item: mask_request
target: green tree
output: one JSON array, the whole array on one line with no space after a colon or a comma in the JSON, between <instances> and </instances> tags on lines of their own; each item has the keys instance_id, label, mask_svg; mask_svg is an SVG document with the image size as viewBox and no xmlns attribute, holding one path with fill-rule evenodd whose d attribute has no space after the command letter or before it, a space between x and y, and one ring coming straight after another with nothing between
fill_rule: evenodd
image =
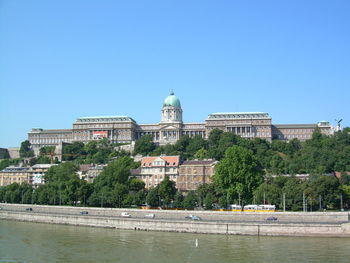
<instances>
[{"instance_id":1,"label":"green tree","mask_svg":"<svg viewBox=\"0 0 350 263\"><path fill-rule=\"evenodd\" d=\"M134 177L132 178L128 181L129 190L134 192L138 192L139 191L144 190L145 186L145 183L140 179Z\"/></svg>"},{"instance_id":2,"label":"green tree","mask_svg":"<svg viewBox=\"0 0 350 263\"><path fill-rule=\"evenodd\" d=\"M221 136L223 133L223 131L219 129L214 129L210 132L208 140L209 147L216 147L219 143Z\"/></svg>"},{"instance_id":3,"label":"green tree","mask_svg":"<svg viewBox=\"0 0 350 263\"><path fill-rule=\"evenodd\" d=\"M188 147L187 145L186 150L183 156L188 159L189 158L193 158L197 152L201 149L205 149L207 146L207 141L200 136L198 135L195 136L189 140Z\"/></svg>"},{"instance_id":4,"label":"green tree","mask_svg":"<svg viewBox=\"0 0 350 263\"><path fill-rule=\"evenodd\" d=\"M140 190L134 194L134 205L140 206L145 204L146 202L146 194L145 190Z\"/></svg>"},{"instance_id":5,"label":"green tree","mask_svg":"<svg viewBox=\"0 0 350 263\"><path fill-rule=\"evenodd\" d=\"M155 149L151 154L153 156L158 156L162 154L169 155L179 155L180 153L175 149L175 145L169 144L165 144L167 145L160 146Z\"/></svg>"},{"instance_id":6,"label":"green tree","mask_svg":"<svg viewBox=\"0 0 350 263\"><path fill-rule=\"evenodd\" d=\"M219 142L221 137L223 133L223 131L218 129L213 129L210 133L208 139L208 155L211 159L212 158L219 160L220 158L221 151L219 148Z\"/></svg>"},{"instance_id":7,"label":"green tree","mask_svg":"<svg viewBox=\"0 0 350 263\"><path fill-rule=\"evenodd\" d=\"M301 142L296 138L295 138L290 141L289 141L288 145L288 149L286 153L292 156L293 155L301 150L302 148Z\"/></svg>"},{"instance_id":8,"label":"green tree","mask_svg":"<svg viewBox=\"0 0 350 263\"><path fill-rule=\"evenodd\" d=\"M128 193L130 194L127 194L123 201L123 207L131 207L133 205L134 201L134 195L132 193Z\"/></svg>"},{"instance_id":9,"label":"green tree","mask_svg":"<svg viewBox=\"0 0 350 263\"><path fill-rule=\"evenodd\" d=\"M285 164L284 160L279 154L275 154L272 158L270 162L271 169L271 173L275 175L280 175L285 173Z\"/></svg>"},{"instance_id":10,"label":"green tree","mask_svg":"<svg viewBox=\"0 0 350 263\"><path fill-rule=\"evenodd\" d=\"M94 154L92 155L92 159L94 163L106 163L110 160L110 156L114 150L113 147L113 145L109 142L107 138L103 138L103 139L98 141L97 143L97 147L98 151Z\"/></svg>"},{"instance_id":11,"label":"green tree","mask_svg":"<svg viewBox=\"0 0 350 263\"><path fill-rule=\"evenodd\" d=\"M318 206L319 204L319 197L321 196L323 207L334 209L334 208L339 207L340 192L340 184L338 179L334 176L330 176L320 175L321 176L316 176L309 179L308 185L310 189L310 194L307 198L312 199L312 204Z\"/></svg>"},{"instance_id":12,"label":"green tree","mask_svg":"<svg viewBox=\"0 0 350 263\"><path fill-rule=\"evenodd\" d=\"M55 146L43 146L45 147L41 147L39 152L41 156L42 155L47 155L54 154L55 152Z\"/></svg>"},{"instance_id":13,"label":"green tree","mask_svg":"<svg viewBox=\"0 0 350 263\"><path fill-rule=\"evenodd\" d=\"M207 158L207 154L208 154L207 150L206 150L203 148L199 149L195 154L194 157L197 159L202 160Z\"/></svg>"},{"instance_id":14,"label":"green tree","mask_svg":"<svg viewBox=\"0 0 350 263\"><path fill-rule=\"evenodd\" d=\"M215 159L220 160L224 157L226 150L230 147L237 144L238 140L238 136L230 132L225 132L223 133L222 133L219 141L217 147L218 147L217 151L218 155L215 158Z\"/></svg>"},{"instance_id":15,"label":"green tree","mask_svg":"<svg viewBox=\"0 0 350 263\"><path fill-rule=\"evenodd\" d=\"M116 200L116 196L114 192L109 187L105 186L98 190L99 199L101 207L116 207L117 205Z\"/></svg>"},{"instance_id":16,"label":"green tree","mask_svg":"<svg viewBox=\"0 0 350 263\"><path fill-rule=\"evenodd\" d=\"M136 141L134 150L134 154L140 154L144 156L150 154L156 147L153 141L153 136L151 135L145 135Z\"/></svg>"},{"instance_id":17,"label":"green tree","mask_svg":"<svg viewBox=\"0 0 350 263\"><path fill-rule=\"evenodd\" d=\"M41 204L54 204L71 205L75 205L84 198L80 195L81 191L82 184L86 183L79 179L77 172L80 169L76 165L70 162L66 162L56 166L52 166L48 171L45 176L45 185L38 188L39 192L36 200ZM89 198L85 194L85 199ZM47 197L42 196L47 194Z\"/></svg>"},{"instance_id":18,"label":"green tree","mask_svg":"<svg viewBox=\"0 0 350 263\"><path fill-rule=\"evenodd\" d=\"M177 190L175 186L175 182L171 181L169 178L169 176L165 176L164 180L160 183L158 191L159 195L162 200L163 205L167 207L174 198L175 194Z\"/></svg>"},{"instance_id":19,"label":"green tree","mask_svg":"<svg viewBox=\"0 0 350 263\"><path fill-rule=\"evenodd\" d=\"M31 145L29 141L27 140L26 140L21 143L19 154L20 152L20 157L25 158L32 157L34 156L34 152L33 151L30 147Z\"/></svg>"},{"instance_id":20,"label":"green tree","mask_svg":"<svg viewBox=\"0 0 350 263\"><path fill-rule=\"evenodd\" d=\"M299 211L303 209L303 194L306 188L307 188L307 184L306 182L299 179L294 176L290 176L292 177L288 177L284 184L282 188L282 193L286 194L285 195L286 209L289 210L295 211Z\"/></svg>"},{"instance_id":21,"label":"green tree","mask_svg":"<svg viewBox=\"0 0 350 263\"><path fill-rule=\"evenodd\" d=\"M4 149L0 151L0 159L10 159L10 157L9 153L7 149Z\"/></svg>"},{"instance_id":22,"label":"green tree","mask_svg":"<svg viewBox=\"0 0 350 263\"><path fill-rule=\"evenodd\" d=\"M335 153L336 157L336 159L334 167L334 171L339 171L341 172L350 171L350 146L344 146L344 147Z\"/></svg>"},{"instance_id":23,"label":"green tree","mask_svg":"<svg viewBox=\"0 0 350 263\"><path fill-rule=\"evenodd\" d=\"M175 143L174 148L174 150L180 153L181 154L182 154L187 151L186 150L189 145L191 140L189 136L188 135L182 136L181 136L179 140Z\"/></svg>"},{"instance_id":24,"label":"green tree","mask_svg":"<svg viewBox=\"0 0 350 263\"><path fill-rule=\"evenodd\" d=\"M282 189L277 185L273 183L272 184L268 183L263 183L254 191L254 195L256 203L257 204L270 204L275 205L278 207L283 207L281 206L282 194Z\"/></svg>"},{"instance_id":25,"label":"green tree","mask_svg":"<svg viewBox=\"0 0 350 263\"><path fill-rule=\"evenodd\" d=\"M226 150L225 157L217 166L216 172L214 178L214 182L221 188L228 191L237 199L238 195L246 202L252 202L253 191L263 182L263 172L259 167L256 160L251 151L235 145Z\"/></svg>"},{"instance_id":26,"label":"green tree","mask_svg":"<svg viewBox=\"0 0 350 263\"><path fill-rule=\"evenodd\" d=\"M182 208L183 206L183 202L184 198L182 194L178 191L177 191L174 197L173 207L176 208Z\"/></svg>"},{"instance_id":27,"label":"green tree","mask_svg":"<svg viewBox=\"0 0 350 263\"><path fill-rule=\"evenodd\" d=\"M3 160L0 160L0 171L11 165L11 161L7 159Z\"/></svg>"},{"instance_id":28,"label":"green tree","mask_svg":"<svg viewBox=\"0 0 350 263\"><path fill-rule=\"evenodd\" d=\"M48 186L46 185L40 185L35 191L33 197L33 201L35 204L39 204L44 205L49 204L49 196Z\"/></svg>"},{"instance_id":29,"label":"green tree","mask_svg":"<svg viewBox=\"0 0 350 263\"><path fill-rule=\"evenodd\" d=\"M213 194L209 192L204 199L204 203L203 201L205 209L212 209L213 207L214 202L215 198Z\"/></svg>"},{"instance_id":30,"label":"green tree","mask_svg":"<svg viewBox=\"0 0 350 263\"><path fill-rule=\"evenodd\" d=\"M158 188L156 187L157 188L153 188L149 189L146 199L147 206L148 205L152 207L156 207L160 205L159 201Z\"/></svg>"},{"instance_id":31,"label":"green tree","mask_svg":"<svg viewBox=\"0 0 350 263\"><path fill-rule=\"evenodd\" d=\"M84 143L80 142L74 142L71 144L67 144L63 146L63 160L67 161L71 161L75 160L79 158L85 158L86 154L84 151Z\"/></svg>"},{"instance_id":32,"label":"green tree","mask_svg":"<svg viewBox=\"0 0 350 263\"><path fill-rule=\"evenodd\" d=\"M96 141L89 141L88 143L84 145L83 150L84 148L84 153L85 151L88 155L92 156L98 152L98 147L97 149L98 142Z\"/></svg>"},{"instance_id":33,"label":"green tree","mask_svg":"<svg viewBox=\"0 0 350 263\"><path fill-rule=\"evenodd\" d=\"M124 204L129 204L129 202L124 203L124 200L128 194L128 189L126 185L125 184L117 183L114 187L113 195L114 197L115 202L117 205L117 207L121 207L123 203Z\"/></svg>"},{"instance_id":34,"label":"green tree","mask_svg":"<svg viewBox=\"0 0 350 263\"><path fill-rule=\"evenodd\" d=\"M20 203L21 201L21 193L20 186L18 183L14 183L5 187L4 200L5 202L12 203Z\"/></svg>"},{"instance_id":35,"label":"green tree","mask_svg":"<svg viewBox=\"0 0 350 263\"><path fill-rule=\"evenodd\" d=\"M350 185L341 185L340 187L342 194L344 197L344 207L348 209L349 209L350 205ZM0 199L1 201L1 196Z\"/></svg>"},{"instance_id":36,"label":"green tree","mask_svg":"<svg viewBox=\"0 0 350 263\"><path fill-rule=\"evenodd\" d=\"M274 153L269 142L267 140L259 138L254 138L256 139L251 140L247 148L252 151L256 159L258 165L262 167L269 168L272 157Z\"/></svg>"},{"instance_id":37,"label":"green tree","mask_svg":"<svg viewBox=\"0 0 350 263\"><path fill-rule=\"evenodd\" d=\"M112 162L107 165L99 176L95 179L94 183L98 189L104 187L102 186L106 186L110 188L114 188L114 185L118 183L121 184L126 184L130 175L130 169L132 169L137 168L138 164L134 162L131 158L127 156L123 156Z\"/></svg>"},{"instance_id":38,"label":"green tree","mask_svg":"<svg viewBox=\"0 0 350 263\"><path fill-rule=\"evenodd\" d=\"M88 201L88 205L91 206L96 207L101 205L101 194L97 191L93 191L91 195L89 196Z\"/></svg>"},{"instance_id":39,"label":"green tree","mask_svg":"<svg viewBox=\"0 0 350 263\"><path fill-rule=\"evenodd\" d=\"M275 139L276 140L272 140L271 147L272 150L278 152L282 153L289 154L289 149L288 144L287 142Z\"/></svg>"},{"instance_id":40,"label":"green tree","mask_svg":"<svg viewBox=\"0 0 350 263\"><path fill-rule=\"evenodd\" d=\"M79 187L77 190L77 198L80 203L81 204L86 205L89 197L90 197L93 192L93 184L89 183L84 180L83 179L80 183Z\"/></svg>"},{"instance_id":41,"label":"green tree","mask_svg":"<svg viewBox=\"0 0 350 263\"><path fill-rule=\"evenodd\" d=\"M196 207L197 201L197 197L194 191L189 191L185 198L184 197L183 203L183 207L187 209L192 209Z\"/></svg>"},{"instance_id":42,"label":"green tree","mask_svg":"<svg viewBox=\"0 0 350 263\"><path fill-rule=\"evenodd\" d=\"M45 175L45 183L63 182L63 183L68 181L73 178L78 178L77 173L79 169L76 165L70 162L66 162L59 165L52 166Z\"/></svg>"},{"instance_id":43,"label":"green tree","mask_svg":"<svg viewBox=\"0 0 350 263\"><path fill-rule=\"evenodd\" d=\"M212 184L205 184L207 183L199 185L196 191L196 196L198 197L199 205L200 206L206 205L204 204L204 200L208 194L209 194L214 197L218 196L217 195L215 187L215 185L211 183Z\"/></svg>"},{"instance_id":44,"label":"green tree","mask_svg":"<svg viewBox=\"0 0 350 263\"><path fill-rule=\"evenodd\" d=\"M39 155L37 159L36 157L35 164L50 164L51 162L51 160L49 156Z\"/></svg>"}]
</instances>

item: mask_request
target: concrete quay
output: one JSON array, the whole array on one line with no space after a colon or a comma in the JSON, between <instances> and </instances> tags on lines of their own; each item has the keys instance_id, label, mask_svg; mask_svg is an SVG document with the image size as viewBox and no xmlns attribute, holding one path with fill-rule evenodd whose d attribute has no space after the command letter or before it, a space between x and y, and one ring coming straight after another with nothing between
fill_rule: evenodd
<instances>
[{"instance_id":1,"label":"concrete quay","mask_svg":"<svg viewBox=\"0 0 350 263\"><path fill-rule=\"evenodd\" d=\"M289 212L261 213L228 212L206 211L195 211L149 210L127 209L103 208L70 207L64 206L46 206L11 204L6 204L0 203L0 219L56 224L64 224L82 226L102 227L109 228L132 230L182 232L210 234L245 235L272 236L312 236L335 237L350 237L350 225L348 212L319 212L297 213ZM199 216L203 220L195 221L184 218L190 214ZM121 217L121 212L127 212L132 216L129 218ZM145 215L151 213L155 215L154 219L145 218ZM266 219L271 216L277 217L277 221L267 221ZM79 214L83 211L89 212L87 214ZM32 211L27 211L26 208L32 208Z\"/></svg>"}]
</instances>

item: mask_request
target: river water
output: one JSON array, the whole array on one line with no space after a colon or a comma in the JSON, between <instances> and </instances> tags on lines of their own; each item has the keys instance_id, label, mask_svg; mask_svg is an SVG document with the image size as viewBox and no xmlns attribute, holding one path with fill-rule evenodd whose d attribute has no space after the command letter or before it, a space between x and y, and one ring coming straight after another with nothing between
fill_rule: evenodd
<instances>
[{"instance_id":1,"label":"river water","mask_svg":"<svg viewBox=\"0 0 350 263\"><path fill-rule=\"evenodd\" d=\"M350 262L350 238L273 237L238 236L213 235L178 233L133 231L60 225L56 225L0 220L0 262L123 262L127 263L136 262L149 263L184 262L199 263L232 262L299 262Z\"/></svg>"}]
</instances>

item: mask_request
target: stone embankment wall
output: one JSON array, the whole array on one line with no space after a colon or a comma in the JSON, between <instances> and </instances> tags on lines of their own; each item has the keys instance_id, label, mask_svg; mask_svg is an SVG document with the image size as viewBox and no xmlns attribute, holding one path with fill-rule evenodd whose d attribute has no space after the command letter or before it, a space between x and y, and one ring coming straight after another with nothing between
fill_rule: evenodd
<instances>
[{"instance_id":1,"label":"stone embankment wall","mask_svg":"<svg viewBox=\"0 0 350 263\"><path fill-rule=\"evenodd\" d=\"M48 223L78 225L82 226L105 227L120 229L155 231L186 232L197 233L253 235L290 236L346 236L350 237L350 225L347 212L301 213L247 213L200 211L177 211L122 209L94 208L68 207L0 204L3 209L0 212L0 219L8 219L24 221ZM184 219L190 214L199 216L204 220L200 221L193 221ZM264 219L273 215L279 219L273 222L268 222ZM132 218L124 218L120 217L121 212L127 212L131 214ZM149 213L155 214L155 219L148 219L144 217ZM81 215L80 211L88 211L88 215ZM34 210L30 212L24 210L30 207Z\"/></svg>"}]
</instances>

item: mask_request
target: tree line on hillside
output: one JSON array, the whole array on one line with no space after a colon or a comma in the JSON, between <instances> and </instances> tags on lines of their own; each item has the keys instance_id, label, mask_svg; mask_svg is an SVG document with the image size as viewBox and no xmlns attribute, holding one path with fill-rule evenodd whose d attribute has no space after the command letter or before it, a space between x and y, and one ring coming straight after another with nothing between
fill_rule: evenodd
<instances>
[{"instance_id":1,"label":"tree line on hillside","mask_svg":"<svg viewBox=\"0 0 350 263\"><path fill-rule=\"evenodd\" d=\"M77 174L78 166L72 162L67 162L51 167L45 176L45 184L33 190L31 185L27 184L18 184L16 183L0 188L0 202L51 205L72 205L102 207L136 207L147 204L154 207L170 207L173 203L178 207L182 207L184 203L187 208L193 208L196 204L192 194L185 197L177 191L175 184L166 177L160 185L147 191L143 181L134 177L130 177L130 170L138 167L139 163L134 162L129 156L123 156L111 162L106 166L101 174L95 179L93 183L88 183L84 180L80 179Z\"/></svg>"},{"instance_id":2,"label":"tree line on hillside","mask_svg":"<svg viewBox=\"0 0 350 263\"><path fill-rule=\"evenodd\" d=\"M111 143L105 138L97 141L91 141L86 144L79 142L74 142L71 144L66 144L63 146L62 157L62 161L70 161L78 165L81 164L105 164L116 158L123 156L128 156L131 154L122 150L117 150L117 147L125 144ZM30 142L27 140L21 143L20 152L20 158L12 159L7 158L3 160L0 160L0 170L1 170L11 165L17 165L24 162L24 160L28 160L28 165L32 166L36 164L41 164L60 163L55 153L55 146L45 146L41 147L38 156L34 157L34 153L30 146Z\"/></svg>"},{"instance_id":3,"label":"tree line on hillside","mask_svg":"<svg viewBox=\"0 0 350 263\"><path fill-rule=\"evenodd\" d=\"M343 200L344 207L348 207L350 195L350 179L344 172L350 169L350 129L347 128L330 136L322 135L317 128L311 139L304 142L295 139L288 142L274 140L270 142L258 138L250 140L219 130L212 130L207 141L198 136L191 138L184 136L173 145L156 146L149 135L143 136L136 142L134 154L151 155L157 156L161 154L180 155L182 160L213 158L220 161L216 168L216 173L213 179L213 183L200 186L197 191L189 192L185 196L178 192L174 183L167 178L157 187L146 190L141 180L130 177L130 170L138 167L140 163L136 163L123 151L117 151L115 146L105 139L84 144L79 142L65 145L63 149L63 158L65 162L51 168L45 177L46 183L33 190L26 184L20 185L14 184L0 188L0 200L6 202L16 202L58 205L79 205L117 207L128 207L146 204L155 206L192 208L196 206L202 206L208 209L219 207L225 208L228 204L269 203L281 208L284 196L287 210L300 210L306 203L310 209L333 209L340 208ZM78 165L86 163L109 163L91 185L77 177ZM43 147L38 157L34 159L33 163L43 162L50 163L54 147ZM33 159L29 143L25 142L21 145L21 156ZM304 181L293 176L278 176L284 174L294 175L300 173L309 173L311 179ZM340 180L332 176L325 176L323 174L334 171L343 172ZM1 160L0 168L6 167L7 164L18 164L19 160Z\"/></svg>"},{"instance_id":4,"label":"tree line on hillside","mask_svg":"<svg viewBox=\"0 0 350 263\"><path fill-rule=\"evenodd\" d=\"M330 136L322 135L319 129L316 129L311 139L304 142L294 139L288 142L277 140L268 141L260 138L250 139L246 139L232 133L216 129L211 132L207 141L198 135L191 138L187 136L183 136L174 144L170 144L158 146L154 143L151 135L146 135L137 140L135 144L134 155L139 154L143 155L158 156L162 154L171 155L180 155L182 160L197 159L215 159L219 161L223 159L226 151L231 146L236 145L251 151L256 158L259 166L263 169L266 174L280 175L285 174L298 174L307 173L315 175L319 175L336 171L342 172L350 171L350 128L346 128ZM86 144L80 142L64 145L62 157L63 161L70 161L76 164L105 164L118 157L131 155L124 151L120 151L115 148L121 144L111 144L106 138L98 141L91 141ZM0 161L0 167L2 170L5 166L18 164L24 158L30 158L30 165L38 163L60 163L56 160L51 160L55 150L53 146L48 146L41 148L39 156L35 158L29 142L25 141L21 145L20 153L21 159L17 159L13 160L7 159Z\"/></svg>"},{"instance_id":5,"label":"tree line on hillside","mask_svg":"<svg viewBox=\"0 0 350 263\"><path fill-rule=\"evenodd\" d=\"M298 174L307 173L315 175L319 175L336 171L343 172L350 171L350 128L346 128L330 136L323 135L318 128L314 132L312 138L304 142L294 139L288 142L279 140L272 140L272 142L260 138L250 139L246 139L232 133L216 129L209 134L208 141L199 136L191 137L183 136L173 145L156 146L151 135L146 135L136 141L134 154L158 156L161 154L172 155L180 155L182 159L199 159L212 158L220 161L223 159L226 151L231 146L236 145L251 151L256 158L259 166L264 170L266 174L280 175L285 174Z\"/></svg>"},{"instance_id":6,"label":"tree line on hillside","mask_svg":"<svg viewBox=\"0 0 350 263\"><path fill-rule=\"evenodd\" d=\"M58 205L72 205L114 207L134 207L144 205L191 209L198 206L207 209L224 208L233 203L244 205L254 203L260 204L265 203L275 204L281 210L283 199L281 197L285 196L286 209L296 211L302 209L306 202L307 206L311 210L348 208L350 199L350 177L345 175L339 180L333 176L313 175L308 181L303 181L293 176L289 177L283 176L271 177L266 174L257 156L253 151L238 145L233 145L227 148L224 156L216 168L216 172L213 178L213 183L201 185L196 191L190 191L184 196L177 190L174 182L167 177L157 187L146 190L145 185L141 180L130 176L130 170L138 167L139 163L134 162L129 156L122 156L109 163L93 183L88 183L77 176L78 166L74 163L68 161L59 165L51 167L45 177L45 183L34 190L27 184L14 184L0 188L0 202Z\"/></svg>"}]
</instances>

